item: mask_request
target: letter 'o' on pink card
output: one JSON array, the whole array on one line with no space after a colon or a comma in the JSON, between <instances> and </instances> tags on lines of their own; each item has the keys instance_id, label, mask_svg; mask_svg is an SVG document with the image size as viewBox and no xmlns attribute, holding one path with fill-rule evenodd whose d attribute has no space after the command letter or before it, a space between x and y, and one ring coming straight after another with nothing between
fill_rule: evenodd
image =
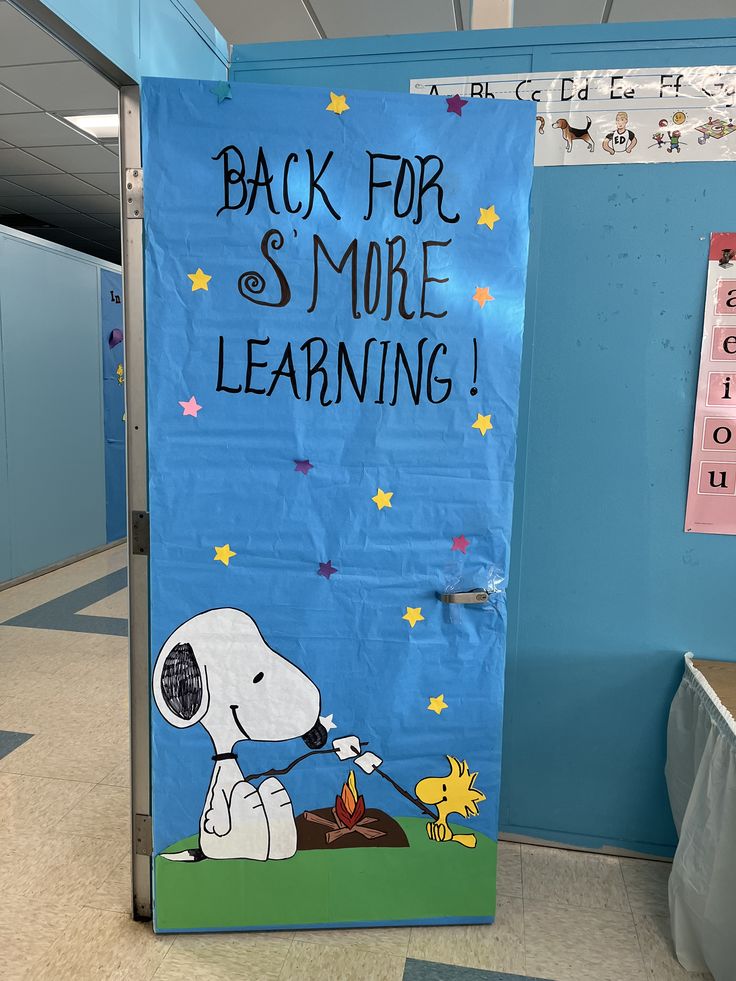
<instances>
[{"instance_id":1,"label":"letter 'o' on pink card","mask_svg":"<svg viewBox=\"0 0 736 981\"><path fill-rule=\"evenodd\" d=\"M731 327L718 326L713 328L711 346L711 361L732 361L736 362L736 324Z\"/></svg>"},{"instance_id":2,"label":"letter 'o' on pink card","mask_svg":"<svg viewBox=\"0 0 736 981\"><path fill-rule=\"evenodd\" d=\"M736 416L729 418L706 417L704 420L702 449L708 451L725 451L736 452Z\"/></svg>"},{"instance_id":3,"label":"letter 'o' on pink card","mask_svg":"<svg viewBox=\"0 0 736 981\"><path fill-rule=\"evenodd\" d=\"M716 314L721 315L736 315L736 280L726 279L721 279L718 283L716 302Z\"/></svg>"},{"instance_id":4,"label":"letter 'o' on pink card","mask_svg":"<svg viewBox=\"0 0 736 981\"><path fill-rule=\"evenodd\" d=\"M725 408L736 407L736 371L708 372L706 404L710 406L717 406Z\"/></svg>"},{"instance_id":5,"label":"letter 'o' on pink card","mask_svg":"<svg viewBox=\"0 0 736 981\"><path fill-rule=\"evenodd\" d=\"M701 461L697 494L706 495L736 495L736 464L728 464L715 461Z\"/></svg>"}]
</instances>

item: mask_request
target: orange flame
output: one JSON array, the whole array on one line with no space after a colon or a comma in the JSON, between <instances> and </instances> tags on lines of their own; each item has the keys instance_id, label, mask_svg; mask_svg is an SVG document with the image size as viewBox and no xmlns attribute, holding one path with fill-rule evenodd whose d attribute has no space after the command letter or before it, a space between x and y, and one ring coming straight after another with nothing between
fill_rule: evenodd
<instances>
[{"instance_id":1,"label":"orange flame","mask_svg":"<svg viewBox=\"0 0 736 981\"><path fill-rule=\"evenodd\" d=\"M341 798L346 810L348 814L352 815L355 811L358 800L358 795L354 771L351 770L348 779L344 784L341 793Z\"/></svg>"}]
</instances>

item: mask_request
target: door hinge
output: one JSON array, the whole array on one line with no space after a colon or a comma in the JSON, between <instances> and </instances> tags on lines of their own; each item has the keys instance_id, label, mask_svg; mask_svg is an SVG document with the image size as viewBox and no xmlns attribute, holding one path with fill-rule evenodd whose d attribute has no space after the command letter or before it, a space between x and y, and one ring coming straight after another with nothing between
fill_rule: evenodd
<instances>
[{"instance_id":1,"label":"door hinge","mask_svg":"<svg viewBox=\"0 0 736 981\"><path fill-rule=\"evenodd\" d=\"M131 512L131 550L133 555L149 555L150 547L150 516L148 512L138 511Z\"/></svg>"},{"instance_id":2,"label":"door hinge","mask_svg":"<svg viewBox=\"0 0 736 981\"><path fill-rule=\"evenodd\" d=\"M135 847L135 854L149 856L152 854L152 820L150 815L137 813L134 817Z\"/></svg>"},{"instance_id":3,"label":"door hinge","mask_svg":"<svg viewBox=\"0 0 736 981\"><path fill-rule=\"evenodd\" d=\"M125 186L126 218L131 219L142 219L143 215L143 168L128 168L125 172Z\"/></svg>"}]
</instances>

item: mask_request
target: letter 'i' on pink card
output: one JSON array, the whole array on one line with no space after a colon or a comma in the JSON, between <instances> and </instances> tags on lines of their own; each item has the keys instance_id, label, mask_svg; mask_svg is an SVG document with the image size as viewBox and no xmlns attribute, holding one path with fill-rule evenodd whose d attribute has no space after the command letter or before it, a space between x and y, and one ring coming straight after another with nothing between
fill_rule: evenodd
<instances>
[{"instance_id":1,"label":"letter 'i' on pink card","mask_svg":"<svg viewBox=\"0 0 736 981\"><path fill-rule=\"evenodd\" d=\"M716 362L721 361L731 361L736 362L736 321L733 326L715 326L712 333L711 354L711 360Z\"/></svg>"},{"instance_id":2,"label":"letter 'i' on pink card","mask_svg":"<svg viewBox=\"0 0 736 981\"><path fill-rule=\"evenodd\" d=\"M729 408L736 405L736 371L726 371L724 372L709 372L707 377L706 404L710 406L718 406Z\"/></svg>"},{"instance_id":3,"label":"letter 'i' on pink card","mask_svg":"<svg viewBox=\"0 0 736 981\"><path fill-rule=\"evenodd\" d=\"M736 253L736 233L715 233L711 236L707 268L706 298L696 400L685 525L686 532L736 535L736 279L731 259Z\"/></svg>"}]
</instances>

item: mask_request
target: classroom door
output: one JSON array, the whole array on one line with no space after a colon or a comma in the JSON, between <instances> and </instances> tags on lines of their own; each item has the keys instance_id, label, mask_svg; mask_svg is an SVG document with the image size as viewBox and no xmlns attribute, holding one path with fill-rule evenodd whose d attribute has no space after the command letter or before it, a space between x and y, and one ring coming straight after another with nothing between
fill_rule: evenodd
<instances>
[{"instance_id":1,"label":"classroom door","mask_svg":"<svg viewBox=\"0 0 736 981\"><path fill-rule=\"evenodd\" d=\"M533 107L518 103L151 79L142 88L149 470L154 914L158 931L491 921L494 911L507 577L533 144Z\"/></svg>"}]
</instances>

